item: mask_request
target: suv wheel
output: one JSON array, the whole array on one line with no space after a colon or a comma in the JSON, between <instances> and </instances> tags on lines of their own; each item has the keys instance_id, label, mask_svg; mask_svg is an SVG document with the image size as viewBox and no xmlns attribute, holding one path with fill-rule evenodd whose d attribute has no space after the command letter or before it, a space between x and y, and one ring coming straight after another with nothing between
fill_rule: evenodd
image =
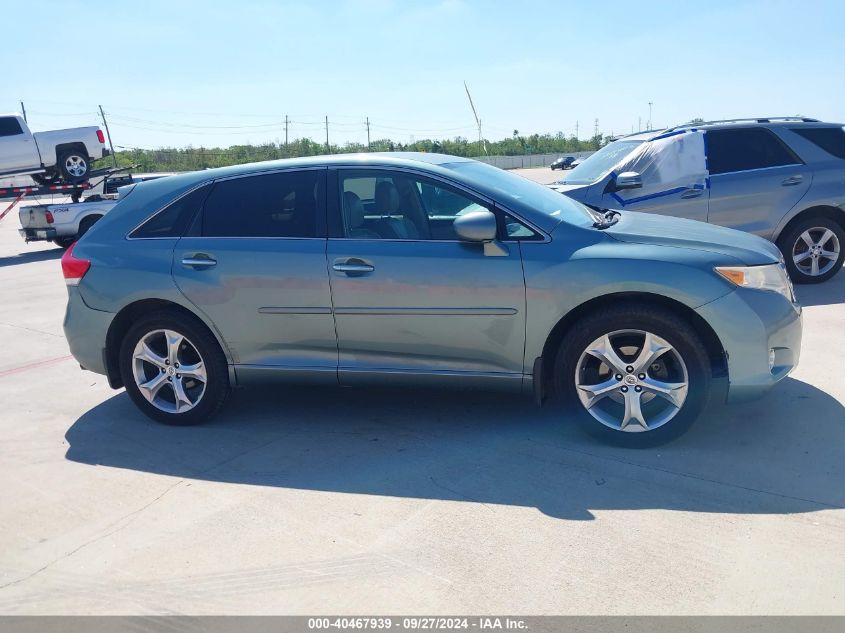
<instances>
[{"instance_id":1,"label":"suv wheel","mask_svg":"<svg viewBox=\"0 0 845 633\"><path fill-rule=\"evenodd\" d=\"M707 352L690 324L668 311L630 306L613 309L580 321L568 333L558 352L555 371L556 386L566 405L576 411L578 420L587 431L615 444L636 447L653 446L676 438L687 430L706 404L710 390L711 374Z\"/></svg>"},{"instance_id":2,"label":"suv wheel","mask_svg":"<svg viewBox=\"0 0 845 633\"><path fill-rule=\"evenodd\" d=\"M818 283L831 279L842 267L845 256L845 232L838 223L828 218L818 217L799 222L785 234L778 242L791 278L796 283Z\"/></svg>"},{"instance_id":3,"label":"suv wheel","mask_svg":"<svg viewBox=\"0 0 845 633\"><path fill-rule=\"evenodd\" d=\"M119 368L128 393L136 405L150 418L169 425L191 425L203 422L222 406L229 392L228 372L225 357L215 339L205 327L191 319L167 311L151 313L139 320L125 335L119 353Z\"/></svg>"}]
</instances>

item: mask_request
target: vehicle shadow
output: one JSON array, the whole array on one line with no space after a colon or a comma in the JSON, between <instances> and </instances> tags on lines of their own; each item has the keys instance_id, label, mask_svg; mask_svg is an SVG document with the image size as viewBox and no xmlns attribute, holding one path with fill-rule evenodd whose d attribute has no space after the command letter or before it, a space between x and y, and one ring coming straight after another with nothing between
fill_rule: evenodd
<instances>
[{"instance_id":1,"label":"vehicle shadow","mask_svg":"<svg viewBox=\"0 0 845 633\"><path fill-rule=\"evenodd\" d=\"M800 303L804 306L826 305L842 303L845 303L845 270L842 270L831 279L825 282L817 284L804 284L795 286L796 295Z\"/></svg>"},{"instance_id":2,"label":"vehicle shadow","mask_svg":"<svg viewBox=\"0 0 845 633\"><path fill-rule=\"evenodd\" d=\"M204 426L186 428L161 426L144 418L122 392L83 414L67 431L67 459L75 462L219 482L374 495L447 500L535 507L549 516L577 520L594 519L593 511L653 508L700 512L790 514L845 507L845 411L838 401L806 383L789 378L762 401L718 409L702 417L685 437L658 449L630 450L600 444L573 427L554 403L538 409L526 398L501 394L370 389L252 388L237 391L222 414Z\"/></svg>"},{"instance_id":3,"label":"vehicle shadow","mask_svg":"<svg viewBox=\"0 0 845 633\"><path fill-rule=\"evenodd\" d=\"M59 247L47 250L41 250L25 252L10 256L0 256L0 268L5 267L50 260L60 259L66 250Z\"/></svg>"}]
</instances>

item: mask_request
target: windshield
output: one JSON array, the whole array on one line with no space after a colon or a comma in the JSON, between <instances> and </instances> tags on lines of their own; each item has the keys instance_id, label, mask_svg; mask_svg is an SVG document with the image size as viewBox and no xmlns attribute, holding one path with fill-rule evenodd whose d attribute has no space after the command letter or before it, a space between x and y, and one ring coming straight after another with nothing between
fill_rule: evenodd
<instances>
[{"instance_id":1,"label":"windshield","mask_svg":"<svg viewBox=\"0 0 845 633\"><path fill-rule=\"evenodd\" d=\"M611 143L594 153L572 169L565 179L557 182L556 184L590 184L602 177L644 142L640 140L620 140Z\"/></svg>"},{"instance_id":2,"label":"windshield","mask_svg":"<svg viewBox=\"0 0 845 633\"><path fill-rule=\"evenodd\" d=\"M561 220L580 225L591 225L595 218L594 214L582 204L531 180L487 164L475 161L463 161L441 165L441 166L480 181L489 188L495 191L503 204L515 212L525 211L529 219L531 213L538 211Z\"/></svg>"}]
</instances>

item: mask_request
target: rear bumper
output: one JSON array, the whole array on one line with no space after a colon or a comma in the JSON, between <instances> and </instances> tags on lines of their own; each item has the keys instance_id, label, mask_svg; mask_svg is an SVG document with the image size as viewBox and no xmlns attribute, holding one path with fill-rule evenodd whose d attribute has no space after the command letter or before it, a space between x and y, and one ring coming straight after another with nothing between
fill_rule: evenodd
<instances>
[{"instance_id":1,"label":"rear bumper","mask_svg":"<svg viewBox=\"0 0 845 633\"><path fill-rule=\"evenodd\" d=\"M50 227L48 228L22 228L17 230L21 236L26 242L50 240L57 238L57 232L55 228Z\"/></svg>"},{"instance_id":2,"label":"rear bumper","mask_svg":"<svg viewBox=\"0 0 845 633\"><path fill-rule=\"evenodd\" d=\"M777 293L746 289L738 289L725 296L701 307L696 310L715 330L728 356L729 383L727 401L732 402L751 400L761 396L773 386L787 376L799 362L802 333L802 319L801 308ZM774 350L774 364L770 370L769 361L770 350Z\"/></svg>"},{"instance_id":3,"label":"rear bumper","mask_svg":"<svg viewBox=\"0 0 845 633\"><path fill-rule=\"evenodd\" d=\"M103 375L107 374L105 359L107 332L114 317L113 313L100 311L89 307L82 298L77 288L68 287L69 296L63 326L64 331L71 353L84 369Z\"/></svg>"}]
</instances>

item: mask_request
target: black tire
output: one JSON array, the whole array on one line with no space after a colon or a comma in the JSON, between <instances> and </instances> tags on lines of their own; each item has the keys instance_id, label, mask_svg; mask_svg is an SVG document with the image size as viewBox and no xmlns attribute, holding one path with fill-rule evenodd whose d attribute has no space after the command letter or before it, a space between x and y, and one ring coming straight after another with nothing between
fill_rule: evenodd
<instances>
[{"instance_id":1,"label":"black tire","mask_svg":"<svg viewBox=\"0 0 845 633\"><path fill-rule=\"evenodd\" d=\"M148 417L163 424L183 426L200 424L215 414L223 405L228 396L230 389L226 359L215 337L199 320L174 311L160 310L143 316L131 327L124 337L120 347L118 362L120 373L127 392L137 407ZM154 405L143 395L136 383L133 367L133 352L141 339L159 330L170 330L184 336L197 352L205 367L206 377L205 389L191 409L179 413L166 411ZM162 387L162 391L169 389L171 399L176 391L171 387ZM161 397L168 397L166 391Z\"/></svg>"},{"instance_id":2,"label":"black tire","mask_svg":"<svg viewBox=\"0 0 845 633\"><path fill-rule=\"evenodd\" d=\"M690 323L664 308L629 304L587 316L576 323L565 335L556 356L553 376L555 391L568 413L572 413L582 429L608 443L633 448L643 448L663 444L677 438L687 431L707 404L711 390L712 370L707 351ZM604 335L625 330L642 330L662 338L674 348L686 367L688 385L686 397L677 413L662 426L642 432L630 432L608 427L589 413L579 398L575 383L576 371L582 355L595 340ZM631 362L630 357L622 356L622 361ZM660 407L661 401L655 398L655 406ZM652 371L654 363L649 365L648 373ZM660 356L655 361L665 362ZM621 386L628 376L623 376Z\"/></svg>"},{"instance_id":3,"label":"black tire","mask_svg":"<svg viewBox=\"0 0 845 633\"><path fill-rule=\"evenodd\" d=\"M69 248L77 239L73 237L63 237L61 238L54 238L52 241L53 243L62 248L65 249Z\"/></svg>"},{"instance_id":4,"label":"black tire","mask_svg":"<svg viewBox=\"0 0 845 633\"><path fill-rule=\"evenodd\" d=\"M777 244L783 254L787 270L792 281L797 284L811 284L824 282L836 275L842 268L845 260L845 231L841 225L834 220L824 217L815 217L799 221L785 232L778 240ZM802 237L804 233L809 231L811 236L818 236L827 230L832 231L838 243L839 255L830 269L823 273L817 275L807 274L794 260L795 255L800 255L809 251L810 247L806 244ZM832 260L826 259L819 259L821 266L825 266Z\"/></svg>"},{"instance_id":5,"label":"black tire","mask_svg":"<svg viewBox=\"0 0 845 633\"><path fill-rule=\"evenodd\" d=\"M86 181L91 170L91 160L83 150L70 150L62 153L58 158L57 168L62 179L67 183L74 184ZM80 166L80 168L84 167L84 171L73 173L70 171L69 162Z\"/></svg>"}]
</instances>

